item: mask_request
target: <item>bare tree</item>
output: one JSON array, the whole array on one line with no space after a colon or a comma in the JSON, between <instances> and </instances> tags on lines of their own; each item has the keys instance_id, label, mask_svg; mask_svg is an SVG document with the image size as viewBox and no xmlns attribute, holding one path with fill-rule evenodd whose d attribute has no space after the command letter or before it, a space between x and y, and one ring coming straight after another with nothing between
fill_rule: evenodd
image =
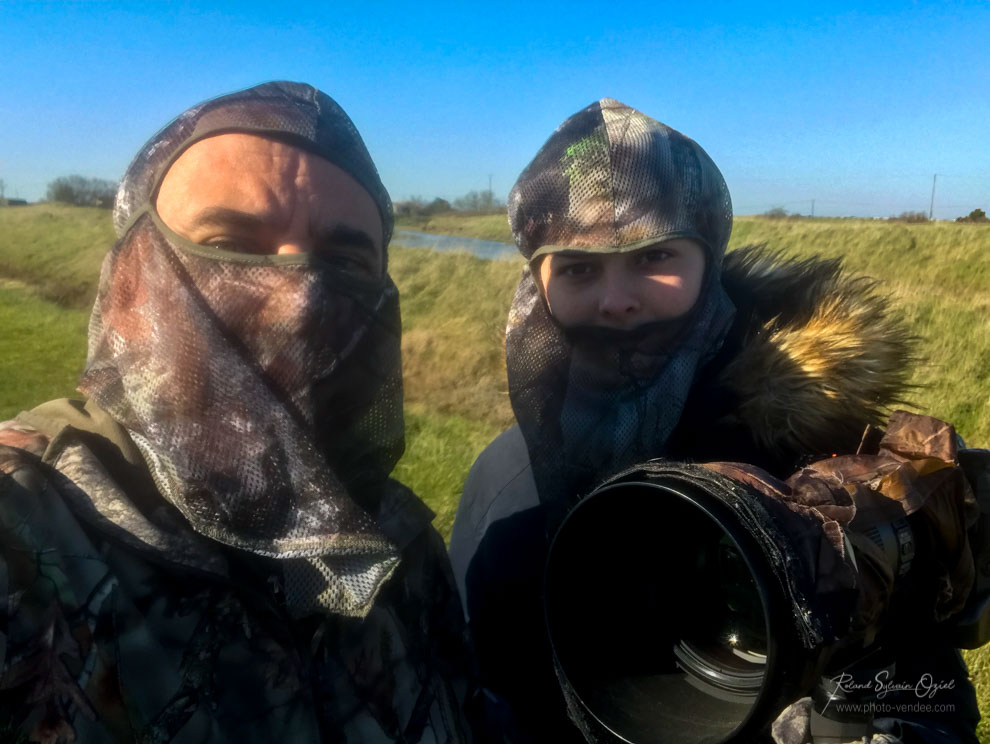
<instances>
[{"instance_id":1,"label":"bare tree","mask_svg":"<svg viewBox=\"0 0 990 744\"><path fill-rule=\"evenodd\" d=\"M48 184L47 191L47 201L82 206L93 206L107 208L112 207L114 198L117 188L117 183L104 179L87 178L77 175L73 175L58 178Z\"/></svg>"},{"instance_id":2,"label":"bare tree","mask_svg":"<svg viewBox=\"0 0 990 744\"><path fill-rule=\"evenodd\" d=\"M461 197L454 200L453 207L459 211L480 212L496 212L500 211L504 208L505 204L496 198L490 189L481 191L471 191Z\"/></svg>"}]
</instances>

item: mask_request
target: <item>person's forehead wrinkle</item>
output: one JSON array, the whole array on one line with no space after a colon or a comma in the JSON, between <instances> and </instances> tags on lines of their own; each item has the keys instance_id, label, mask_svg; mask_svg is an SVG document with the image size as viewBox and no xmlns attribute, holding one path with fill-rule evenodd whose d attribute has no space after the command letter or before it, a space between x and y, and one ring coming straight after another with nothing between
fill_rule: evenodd
<instances>
[{"instance_id":1,"label":"person's forehead wrinkle","mask_svg":"<svg viewBox=\"0 0 990 744\"><path fill-rule=\"evenodd\" d=\"M229 207L217 206L207 206L195 212L190 219L191 226L199 228L215 227L222 228L229 227L242 228L248 230L257 230L265 226L271 221L271 217L265 213L247 212Z\"/></svg>"},{"instance_id":2,"label":"person's forehead wrinkle","mask_svg":"<svg viewBox=\"0 0 990 744\"><path fill-rule=\"evenodd\" d=\"M253 149L252 154L255 159L253 176L249 173L244 176L249 195L253 190L252 211L270 225L279 226L288 221L296 210L300 188L305 188L306 180L300 180L300 176L304 169L304 161L301 150L272 140L259 138L250 145ZM237 172L236 162L231 170Z\"/></svg>"}]
</instances>

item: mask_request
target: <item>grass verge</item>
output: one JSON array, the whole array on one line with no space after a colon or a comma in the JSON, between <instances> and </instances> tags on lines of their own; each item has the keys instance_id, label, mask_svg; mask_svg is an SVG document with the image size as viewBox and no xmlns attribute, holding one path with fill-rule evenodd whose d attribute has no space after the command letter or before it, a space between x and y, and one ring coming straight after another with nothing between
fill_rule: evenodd
<instances>
[{"instance_id":1,"label":"grass verge","mask_svg":"<svg viewBox=\"0 0 990 744\"><path fill-rule=\"evenodd\" d=\"M0 279L0 352L0 420L11 418L22 410L53 398L75 396L76 380L85 360L88 313L82 310L66 309L40 296L38 292L20 282Z\"/></svg>"}]
</instances>

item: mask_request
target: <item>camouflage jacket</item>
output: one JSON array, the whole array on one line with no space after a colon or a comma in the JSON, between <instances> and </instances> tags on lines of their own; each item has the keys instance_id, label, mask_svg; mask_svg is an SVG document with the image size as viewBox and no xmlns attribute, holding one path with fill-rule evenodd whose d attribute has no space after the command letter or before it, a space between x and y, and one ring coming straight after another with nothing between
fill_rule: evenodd
<instances>
[{"instance_id":1,"label":"camouflage jacket","mask_svg":"<svg viewBox=\"0 0 990 744\"><path fill-rule=\"evenodd\" d=\"M392 534L403 534L401 564L364 619L337 616L291 619L281 600L278 562L247 555L196 535L155 491L138 452L124 430L94 405L55 400L0 427L0 741L67 742L456 742L469 739L462 712L471 669L463 621L441 539L429 525L430 513L412 494L383 503L377 518L393 522Z\"/></svg>"}]
</instances>

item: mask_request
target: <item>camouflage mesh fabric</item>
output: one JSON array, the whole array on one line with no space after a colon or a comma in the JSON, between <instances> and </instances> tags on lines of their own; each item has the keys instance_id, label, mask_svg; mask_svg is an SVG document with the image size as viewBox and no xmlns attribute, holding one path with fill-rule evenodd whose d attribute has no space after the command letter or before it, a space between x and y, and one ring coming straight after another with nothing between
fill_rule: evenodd
<instances>
[{"instance_id":1,"label":"camouflage mesh fabric","mask_svg":"<svg viewBox=\"0 0 990 744\"><path fill-rule=\"evenodd\" d=\"M721 265L731 229L732 213L728 190L717 167L694 141L618 101L602 99L567 119L547 141L513 187L509 200L509 219L518 248L530 262L517 289L509 315L506 346L510 400L527 444L542 502L565 503L603 477L641 461L662 455L666 442L679 419L697 369L718 350L736 312L721 284ZM698 301L686 319L643 326L630 332L601 329L563 329L552 316L533 275L539 257L556 251L626 252L675 238L693 238L706 252L706 273Z\"/></svg>"},{"instance_id":2,"label":"camouflage mesh fabric","mask_svg":"<svg viewBox=\"0 0 990 744\"><path fill-rule=\"evenodd\" d=\"M698 143L619 101L605 98L587 107L562 123L522 173L509 195L508 218L518 247L527 259L558 250L627 251L676 237L693 238L708 248L712 263L720 264L732 227L731 197L720 171Z\"/></svg>"},{"instance_id":3,"label":"camouflage mesh fabric","mask_svg":"<svg viewBox=\"0 0 990 744\"><path fill-rule=\"evenodd\" d=\"M403 450L399 309L396 289L386 274L378 281L362 281L310 255L262 256L226 253L192 244L167 229L150 204L168 165L192 142L222 132L247 131L300 144L339 165L365 187L381 208L385 236L391 231L391 204L353 124L331 99L308 86L272 82L191 108L154 137L136 158L122 181L114 217L121 238L106 257L90 326L89 355L79 388L125 427L146 460L158 489L202 535L256 554L284 559L286 601L298 615L316 610L362 615L398 562L398 552L370 517L384 488L401 488L387 477Z\"/></svg>"}]
</instances>

